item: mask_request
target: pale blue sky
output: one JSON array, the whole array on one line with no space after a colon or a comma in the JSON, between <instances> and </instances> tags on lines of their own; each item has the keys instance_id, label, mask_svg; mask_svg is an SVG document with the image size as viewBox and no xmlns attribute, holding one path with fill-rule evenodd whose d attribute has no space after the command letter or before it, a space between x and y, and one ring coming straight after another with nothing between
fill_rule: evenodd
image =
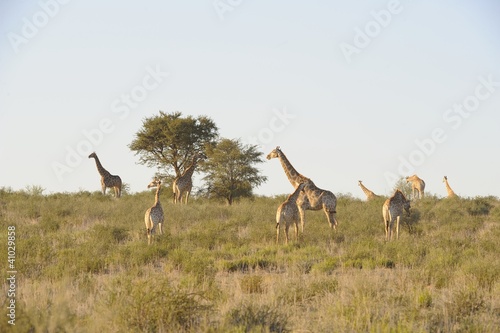
<instances>
[{"instance_id":1,"label":"pale blue sky","mask_svg":"<svg viewBox=\"0 0 500 333\"><path fill-rule=\"evenodd\" d=\"M264 156L279 144L299 172L315 181L316 185L336 193L351 193L357 197L365 197L356 184L360 180L375 193L389 195L397 177L416 173L427 182L427 192L442 196L447 195L441 178L446 174L455 191L462 196L500 195L500 1L282 1L272 2L259 0L149 1L44 0L36 1L3 0L0 4L0 150L1 161L0 185L19 189L38 184L49 192L88 190L100 190L99 178L93 160L87 159L88 150L96 151L105 168L131 185L132 191L143 191L156 170L137 164L138 159L128 147L144 118L157 114L158 110L211 117L219 127L221 136L261 145ZM258 167L270 179L255 192L267 195L293 192L277 160L266 161Z\"/></svg>"}]
</instances>

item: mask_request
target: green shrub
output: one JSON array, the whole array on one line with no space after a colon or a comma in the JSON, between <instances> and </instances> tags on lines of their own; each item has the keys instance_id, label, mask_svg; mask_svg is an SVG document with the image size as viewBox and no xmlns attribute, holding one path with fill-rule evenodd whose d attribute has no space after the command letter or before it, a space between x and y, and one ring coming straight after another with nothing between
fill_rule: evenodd
<instances>
[{"instance_id":1,"label":"green shrub","mask_svg":"<svg viewBox=\"0 0 500 333\"><path fill-rule=\"evenodd\" d=\"M115 280L108 292L106 305L115 310L119 317L115 318L126 325L121 328L126 331L142 331L149 332L166 331L170 332L177 331L195 331L208 319L214 306L206 298L202 292L190 292L179 289L173 288L168 281L160 276L150 276L145 278L132 279L127 277Z\"/></svg>"},{"instance_id":2,"label":"green shrub","mask_svg":"<svg viewBox=\"0 0 500 333\"><path fill-rule=\"evenodd\" d=\"M290 332L288 326L289 317L275 308L267 305L242 304L242 303L228 313L227 317L228 323L232 326L243 329L243 332L255 332L256 330L263 332L272 332L283 333Z\"/></svg>"},{"instance_id":3,"label":"green shrub","mask_svg":"<svg viewBox=\"0 0 500 333\"><path fill-rule=\"evenodd\" d=\"M244 275L240 280L240 287L243 292L247 294L260 293L264 293L265 290L262 284L263 280L262 276L256 275Z\"/></svg>"}]
</instances>

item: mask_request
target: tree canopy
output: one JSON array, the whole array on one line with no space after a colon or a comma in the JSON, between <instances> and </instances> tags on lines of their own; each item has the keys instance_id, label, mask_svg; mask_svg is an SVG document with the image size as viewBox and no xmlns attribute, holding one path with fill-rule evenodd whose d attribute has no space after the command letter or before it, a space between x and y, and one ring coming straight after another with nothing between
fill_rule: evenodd
<instances>
[{"instance_id":1,"label":"tree canopy","mask_svg":"<svg viewBox=\"0 0 500 333\"><path fill-rule=\"evenodd\" d=\"M238 140L222 139L214 146L212 146L206 151L208 159L203 165L203 169L206 175L203 179L206 185L206 193L211 197L216 197L225 199L230 206L237 197L247 197L251 196L253 187L258 186L267 180L267 177L261 175L259 170L252 165L263 162L262 153L257 150L257 146L253 145L244 145Z\"/></svg>"},{"instance_id":2,"label":"tree canopy","mask_svg":"<svg viewBox=\"0 0 500 333\"><path fill-rule=\"evenodd\" d=\"M204 116L199 116L195 118L191 116L183 117L181 112L165 113L160 110L159 115L144 119L142 127L136 134L134 139L128 147L139 156L139 162L148 166L160 169L164 169L167 173L173 170L176 177L181 175L183 171L190 163L194 154L204 151L206 147L214 145L218 136L218 128L211 118Z\"/></svg>"}]
</instances>

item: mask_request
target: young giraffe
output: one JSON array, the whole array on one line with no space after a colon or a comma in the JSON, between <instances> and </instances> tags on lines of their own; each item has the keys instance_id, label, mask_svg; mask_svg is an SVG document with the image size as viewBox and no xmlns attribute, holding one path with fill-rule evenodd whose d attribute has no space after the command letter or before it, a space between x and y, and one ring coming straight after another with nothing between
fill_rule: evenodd
<instances>
[{"instance_id":1,"label":"young giraffe","mask_svg":"<svg viewBox=\"0 0 500 333\"><path fill-rule=\"evenodd\" d=\"M276 216L276 243L279 244L280 225L284 225L285 239L285 243L288 244L289 236L288 232L291 224L294 224L295 234L295 238L298 242L298 226L300 218L299 210L296 202L300 192L304 189L306 183L300 183L297 187L293 193L289 195L285 202L282 203L278 208Z\"/></svg>"},{"instance_id":2,"label":"young giraffe","mask_svg":"<svg viewBox=\"0 0 500 333\"><path fill-rule=\"evenodd\" d=\"M278 146L267 155L267 159L278 158L280 161L286 175L293 187L296 188L301 183L305 183L304 191L300 192L297 200L297 204L301 220L301 226L302 232L304 231L305 219L305 210L318 210L323 209L326 215L331 228L335 229L338 224L336 217L336 204L337 200L335 196L332 192L318 188L310 179L298 173Z\"/></svg>"},{"instance_id":3,"label":"young giraffe","mask_svg":"<svg viewBox=\"0 0 500 333\"><path fill-rule=\"evenodd\" d=\"M385 201L382 209L383 217L385 225L386 239L388 241L392 239L392 230L394 221L396 220L396 238L399 239L399 230L400 218L403 213L403 208L410 215L410 201L406 199L403 193L399 189L395 191L393 196Z\"/></svg>"},{"instance_id":4,"label":"young giraffe","mask_svg":"<svg viewBox=\"0 0 500 333\"><path fill-rule=\"evenodd\" d=\"M358 180L358 185L359 185L366 196L368 201L376 198L379 196L367 188L363 185L361 180Z\"/></svg>"},{"instance_id":5,"label":"young giraffe","mask_svg":"<svg viewBox=\"0 0 500 333\"><path fill-rule=\"evenodd\" d=\"M98 171L101 176L101 182L102 192L104 196L107 188L114 188L115 197L118 198L121 196L122 182L120 176L110 174L102 165L99 160L95 152L94 152L87 157L89 158L94 158Z\"/></svg>"},{"instance_id":6,"label":"young giraffe","mask_svg":"<svg viewBox=\"0 0 500 333\"><path fill-rule=\"evenodd\" d=\"M164 213L160 202L161 180L155 178L147 187L149 188L156 187L155 201L154 205L147 210L145 214L145 223L147 231L148 244L151 244L154 231L158 224L159 234L163 234Z\"/></svg>"},{"instance_id":7,"label":"young giraffe","mask_svg":"<svg viewBox=\"0 0 500 333\"><path fill-rule=\"evenodd\" d=\"M410 176L406 177L407 184L409 182L411 182L412 186L412 197L416 199L415 192L416 190L418 193L418 198L421 199L424 197L425 183L425 182L416 175L412 175L414 176Z\"/></svg>"},{"instance_id":8,"label":"young giraffe","mask_svg":"<svg viewBox=\"0 0 500 333\"><path fill-rule=\"evenodd\" d=\"M184 171L181 176L177 177L174 181L172 186L173 188L173 203L182 203L182 198L185 193L185 204L187 204L188 200L192 187L192 176L196 167L197 163L200 159L206 159L206 155L202 153L196 153L193 157L191 165L186 169Z\"/></svg>"},{"instance_id":9,"label":"young giraffe","mask_svg":"<svg viewBox=\"0 0 500 333\"><path fill-rule=\"evenodd\" d=\"M458 197L457 196L453 190L451 188L448 182L447 176L444 176L443 181L445 184L448 195L448 198Z\"/></svg>"}]
</instances>

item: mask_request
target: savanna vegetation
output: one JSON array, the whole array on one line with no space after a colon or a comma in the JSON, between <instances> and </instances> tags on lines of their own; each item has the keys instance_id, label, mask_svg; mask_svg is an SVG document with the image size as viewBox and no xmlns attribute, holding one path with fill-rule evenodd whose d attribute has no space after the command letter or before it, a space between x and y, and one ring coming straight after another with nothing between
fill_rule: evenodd
<instances>
[{"instance_id":1,"label":"savanna vegetation","mask_svg":"<svg viewBox=\"0 0 500 333\"><path fill-rule=\"evenodd\" d=\"M143 219L145 210L154 202L154 193L149 191L126 195L119 199L88 192L43 195L38 191L15 191L0 189L1 244L7 244L7 226L16 226L16 326L9 325L4 314L0 323L0 331L33 332L454 332L496 332L500 324L500 204L497 198L441 199L430 196L413 204L413 216L404 218L399 240L386 243L381 212L384 197L367 203L344 194L338 196L338 230L330 230L323 212L307 212L305 231L297 242L275 244L275 212L286 196L245 198L229 206L221 202L195 197L188 205L173 205L166 190L162 198L166 219L165 234L156 236L153 244L148 247ZM6 245L1 253L2 268L7 261ZM6 301L2 297L2 309L6 310Z\"/></svg>"}]
</instances>

